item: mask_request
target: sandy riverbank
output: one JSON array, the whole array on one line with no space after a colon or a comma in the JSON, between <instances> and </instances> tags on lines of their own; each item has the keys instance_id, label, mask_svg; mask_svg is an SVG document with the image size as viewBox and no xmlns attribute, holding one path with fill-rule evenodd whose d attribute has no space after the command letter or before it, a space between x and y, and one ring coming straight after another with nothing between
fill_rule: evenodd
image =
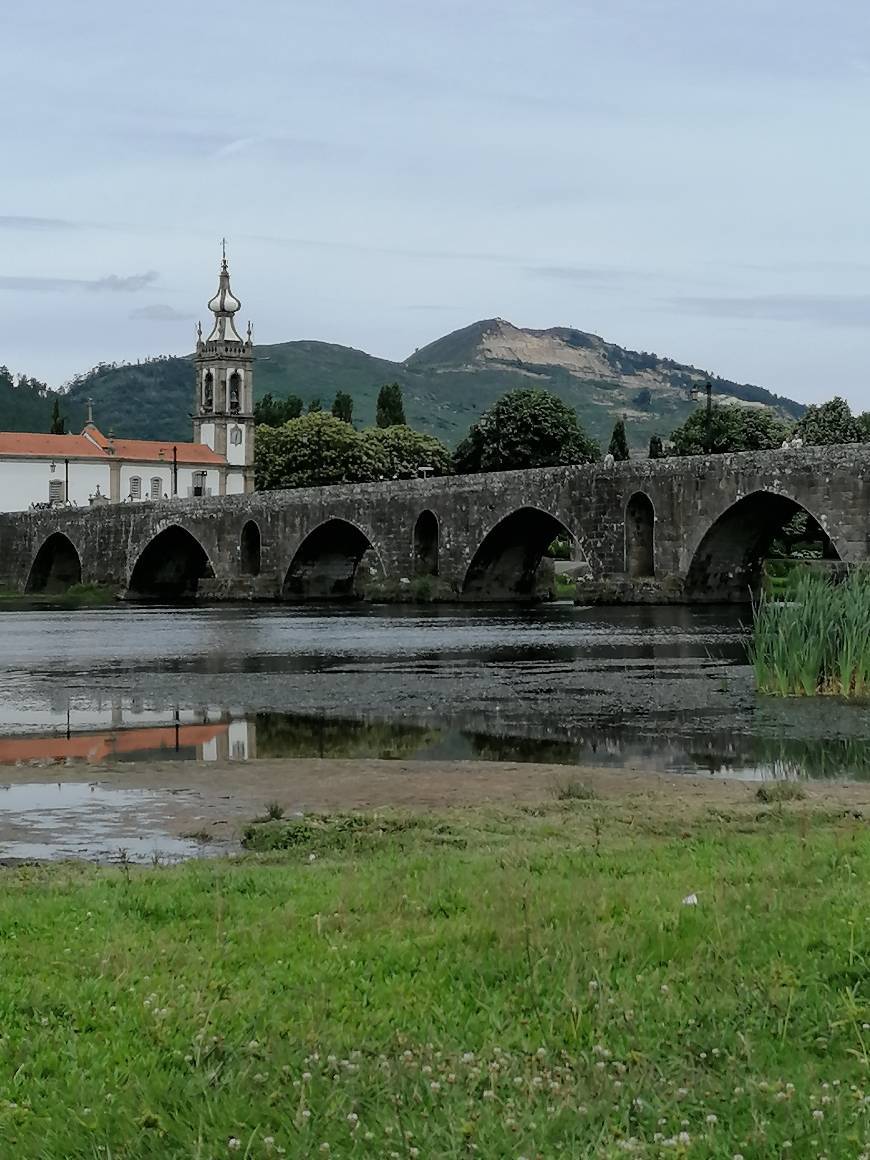
<instances>
[{"instance_id":1,"label":"sandy riverbank","mask_svg":"<svg viewBox=\"0 0 870 1160\"><path fill-rule=\"evenodd\" d=\"M104 858L126 849L134 856L186 855L198 848L214 853L234 848L243 826L273 801L287 813L383 809L442 810L487 804L506 807L551 802L571 783L581 783L603 808L688 821L710 810L758 810L758 783L714 778L662 776L639 767L621 770L530 763L285 759L239 763L147 762L110 766L5 768L0 775L0 859L82 856ZM795 808L828 808L870 815L870 783L803 783L804 801L792 803Z\"/></svg>"}]
</instances>

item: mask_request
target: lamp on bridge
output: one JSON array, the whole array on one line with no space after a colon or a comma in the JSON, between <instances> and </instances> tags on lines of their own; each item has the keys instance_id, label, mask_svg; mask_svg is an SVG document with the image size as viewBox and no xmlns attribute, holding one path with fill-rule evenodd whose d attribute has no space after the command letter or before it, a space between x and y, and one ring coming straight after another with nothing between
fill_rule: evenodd
<instances>
[{"instance_id":1,"label":"lamp on bridge","mask_svg":"<svg viewBox=\"0 0 870 1160\"><path fill-rule=\"evenodd\" d=\"M705 429L704 450L706 454L710 454L712 442L712 382L708 379L705 384L706 400L706 410ZM691 387L690 396L693 402L697 402L700 398L700 388L697 383L693 383Z\"/></svg>"}]
</instances>

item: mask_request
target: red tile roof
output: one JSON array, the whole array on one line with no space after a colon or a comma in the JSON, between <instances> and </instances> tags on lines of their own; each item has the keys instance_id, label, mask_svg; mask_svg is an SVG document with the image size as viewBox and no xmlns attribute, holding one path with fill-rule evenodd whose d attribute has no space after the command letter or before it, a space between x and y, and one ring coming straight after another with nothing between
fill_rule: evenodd
<instances>
[{"instance_id":1,"label":"red tile roof","mask_svg":"<svg viewBox=\"0 0 870 1160\"><path fill-rule=\"evenodd\" d=\"M108 450L111 441L96 428L90 427L87 435L55 435L36 433L0 432L0 457L75 458L104 460L110 458L130 462L173 462L173 446L176 450L177 463L189 465L220 465L226 462L225 458L204 445L184 442L168 442L118 439L111 442L115 453L109 457Z\"/></svg>"},{"instance_id":2,"label":"red tile roof","mask_svg":"<svg viewBox=\"0 0 870 1160\"><path fill-rule=\"evenodd\" d=\"M106 454L83 435L56 435L36 433L12 432L0 432L0 456L27 456L49 458L75 458L104 459Z\"/></svg>"},{"instance_id":3,"label":"red tile roof","mask_svg":"<svg viewBox=\"0 0 870 1160\"><path fill-rule=\"evenodd\" d=\"M173 447L176 451L176 459L179 464L221 465L226 463L226 458L218 454L203 444L114 439L114 458L127 461L145 462L173 462Z\"/></svg>"}]
</instances>

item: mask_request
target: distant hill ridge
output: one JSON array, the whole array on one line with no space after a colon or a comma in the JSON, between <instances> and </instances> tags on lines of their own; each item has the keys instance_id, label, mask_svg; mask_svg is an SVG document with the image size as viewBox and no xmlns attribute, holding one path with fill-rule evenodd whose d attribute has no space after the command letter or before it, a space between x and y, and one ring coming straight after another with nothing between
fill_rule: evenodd
<instances>
[{"instance_id":1,"label":"distant hill ridge","mask_svg":"<svg viewBox=\"0 0 870 1160\"><path fill-rule=\"evenodd\" d=\"M378 358L352 348L307 339L256 347L256 396L297 394L307 403L316 398L327 408L338 390L347 391L354 399L354 419L364 425L374 423L377 392L385 382L398 381L404 389L407 418L412 425L455 445L478 415L503 393L517 387L537 386L554 392L575 408L587 432L606 444L615 420L625 413L630 442L640 449L654 432L666 437L698 405L689 398L692 385L704 381L704 371L655 354L628 350L589 333L563 327L540 330L517 327L499 318L479 321L427 344L401 363ZM72 430L84 424L87 398L93 398L95 415L102 428L130 438L190 439L193 386L190 357L161 357L136 364L104 364L75 379L61 401ZM806 408L757 386L713 378L715 399L770 407L785 418L797 419ZM0 393L0 429L32 429L32 421L22 427L17 406ZM40 399L47 429L54 393L43 390Z\"/></svg>"}]
</instances>

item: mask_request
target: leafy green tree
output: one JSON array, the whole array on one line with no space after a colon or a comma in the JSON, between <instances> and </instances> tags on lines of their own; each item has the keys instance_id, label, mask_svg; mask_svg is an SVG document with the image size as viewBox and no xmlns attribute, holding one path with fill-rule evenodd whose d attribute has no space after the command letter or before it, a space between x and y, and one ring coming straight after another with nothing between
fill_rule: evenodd
<instances>
[{"instance_id":1,"label":"leafy green tree","mask_svg":"<svg viewBox=\"0 0 870 1160\"><path fill-rule=\"evenodd\" d=\"M454 468L457 473L509 470L579 463L599 458L600 450L597 444L586 435L573 409L552 393L536 389L517 389L506 394L490 407L472 427L454 453Z\"/></svg>"},{"instance_id":2,"label":"leafy green tree","mask_svg":"<svg viewBox=\"0 0 870 1160\"><path fill-rule=\"evenodd\" d=\"M734 404L718 405L712 406L709 428L709 447L706 408L702 407L694 410L684 424L672 433L673 453L678 455L710 454L770 449L780 447L788 432L786 424L767 408L742 406Z\"/></svg>"},{"instance_id":3,"label":"leafy green tree","mask_svg":"<svg viewBox=\"0 0 870 1160\"><path fill-rule=\"evenodd\" d=\"M56 396L53 403L50 431L51 434L65 434L65 428L66 422L60 411L60 404L59 400Z\"/></svg>"},{"instance_id":4,"label":"leafy green tree","mask_svg":"<svg viewBox=\"0 0 870 1160\"><path fill-rule=\"evenodd\" d=\"M254 405L254 424L276 427L290 420L298 417L302 414L303 406L302 400L297 395L290 395L285 398L275 399L272 394L268 393Z\"/></svg>"},{"instance_id":5,"label":"leafy green tree","mask_svg":"<svg viewBox=\"0 0 870 1160\"><path fill-rule=\"evenodd\" d=\"M332 405L331 412L334 416L347 423L352 423L353 415L353 397L348 393L340 390L336 395Z\"/></svg>"},{"instance_id":6,"label":"leafy green tree","mask_svg":"<svg viewBox=\"0 0 870 1160\"><path fill-rule=\"evenodd\" d=\"M310 400L308 404L307 411L308 414L314 414L322 411L322 406L321 399L318 397Z\"/></svg>"},{"instance_id":7,"label":"leafy green tree","mask_svg":"<svg viewBox=\"0 0 870 1160\"><path fill-rule=\"evenodd\" d=\"M621 419L615 424L608 449L608 453L612 455L616 461L624 461L630 459L630 454L626 435L624 419Z\"/></svg>"},{"instance_id":8,"label":"leafy green tree","mask_svg":"<svg viewBox=\"0 0 870 1160\"><path fill-rule=\"evenodd\" d=\"M376 409L376 423L379 428L387 428L394 425L405 425L406 421L404 407L402 389L399 383L395 382L382 386L378 395Z\"/></svg>"},{"instance_id":9,"label":"leafy green tree","mask_svg":"<svg viewBox=\"0 0 870 1160\"><path fill-rule=\"evenodd\" d=\"M665 454L663 442L659 435L655 434L650 438L648 459L656 459L663 458Z\"/></svg>"},{"instance_id":10,"label":"leafy green tree","mask_svg":"<svg viewBox=\"0 0 870 1160\"><path fill-rule=\"evenodd\" d=\"M864 428L859 419L853 416L847 402L839 396L820 405L810 405L791 433L791 437L798 437L807 445L829 445L862 442L865 437Z\"/></svg>"},{"instance_id":11,"label":"leafy green tree","mask_svg":"<svg viewBox=\"0 0 870 1160\"><path fill-rule=\"evenodd\" d=\"M278 427L261 426L255 432L255 482L259 490L316 486L346 482L367 482L385 478L388 473L387 455L376 441L359 433L349 424L328 413L320 411L296 418Z\"/></svg>"},{"instance_id":12,"label":"leafy green tree","mask_svg":"<svg viewBox=\"0 0 870 1160\"><path fill-rule=\"evenodd\" d=\"M415 475L420 467L431 467L435 475L445 475L451 473L451 455L447 447L436 438L416 431L406 425L393 425L389 427L367 430L363 434L379 446L386 458L388 466L387 473L390 478Z\"/></svg>"}]
</instances>

